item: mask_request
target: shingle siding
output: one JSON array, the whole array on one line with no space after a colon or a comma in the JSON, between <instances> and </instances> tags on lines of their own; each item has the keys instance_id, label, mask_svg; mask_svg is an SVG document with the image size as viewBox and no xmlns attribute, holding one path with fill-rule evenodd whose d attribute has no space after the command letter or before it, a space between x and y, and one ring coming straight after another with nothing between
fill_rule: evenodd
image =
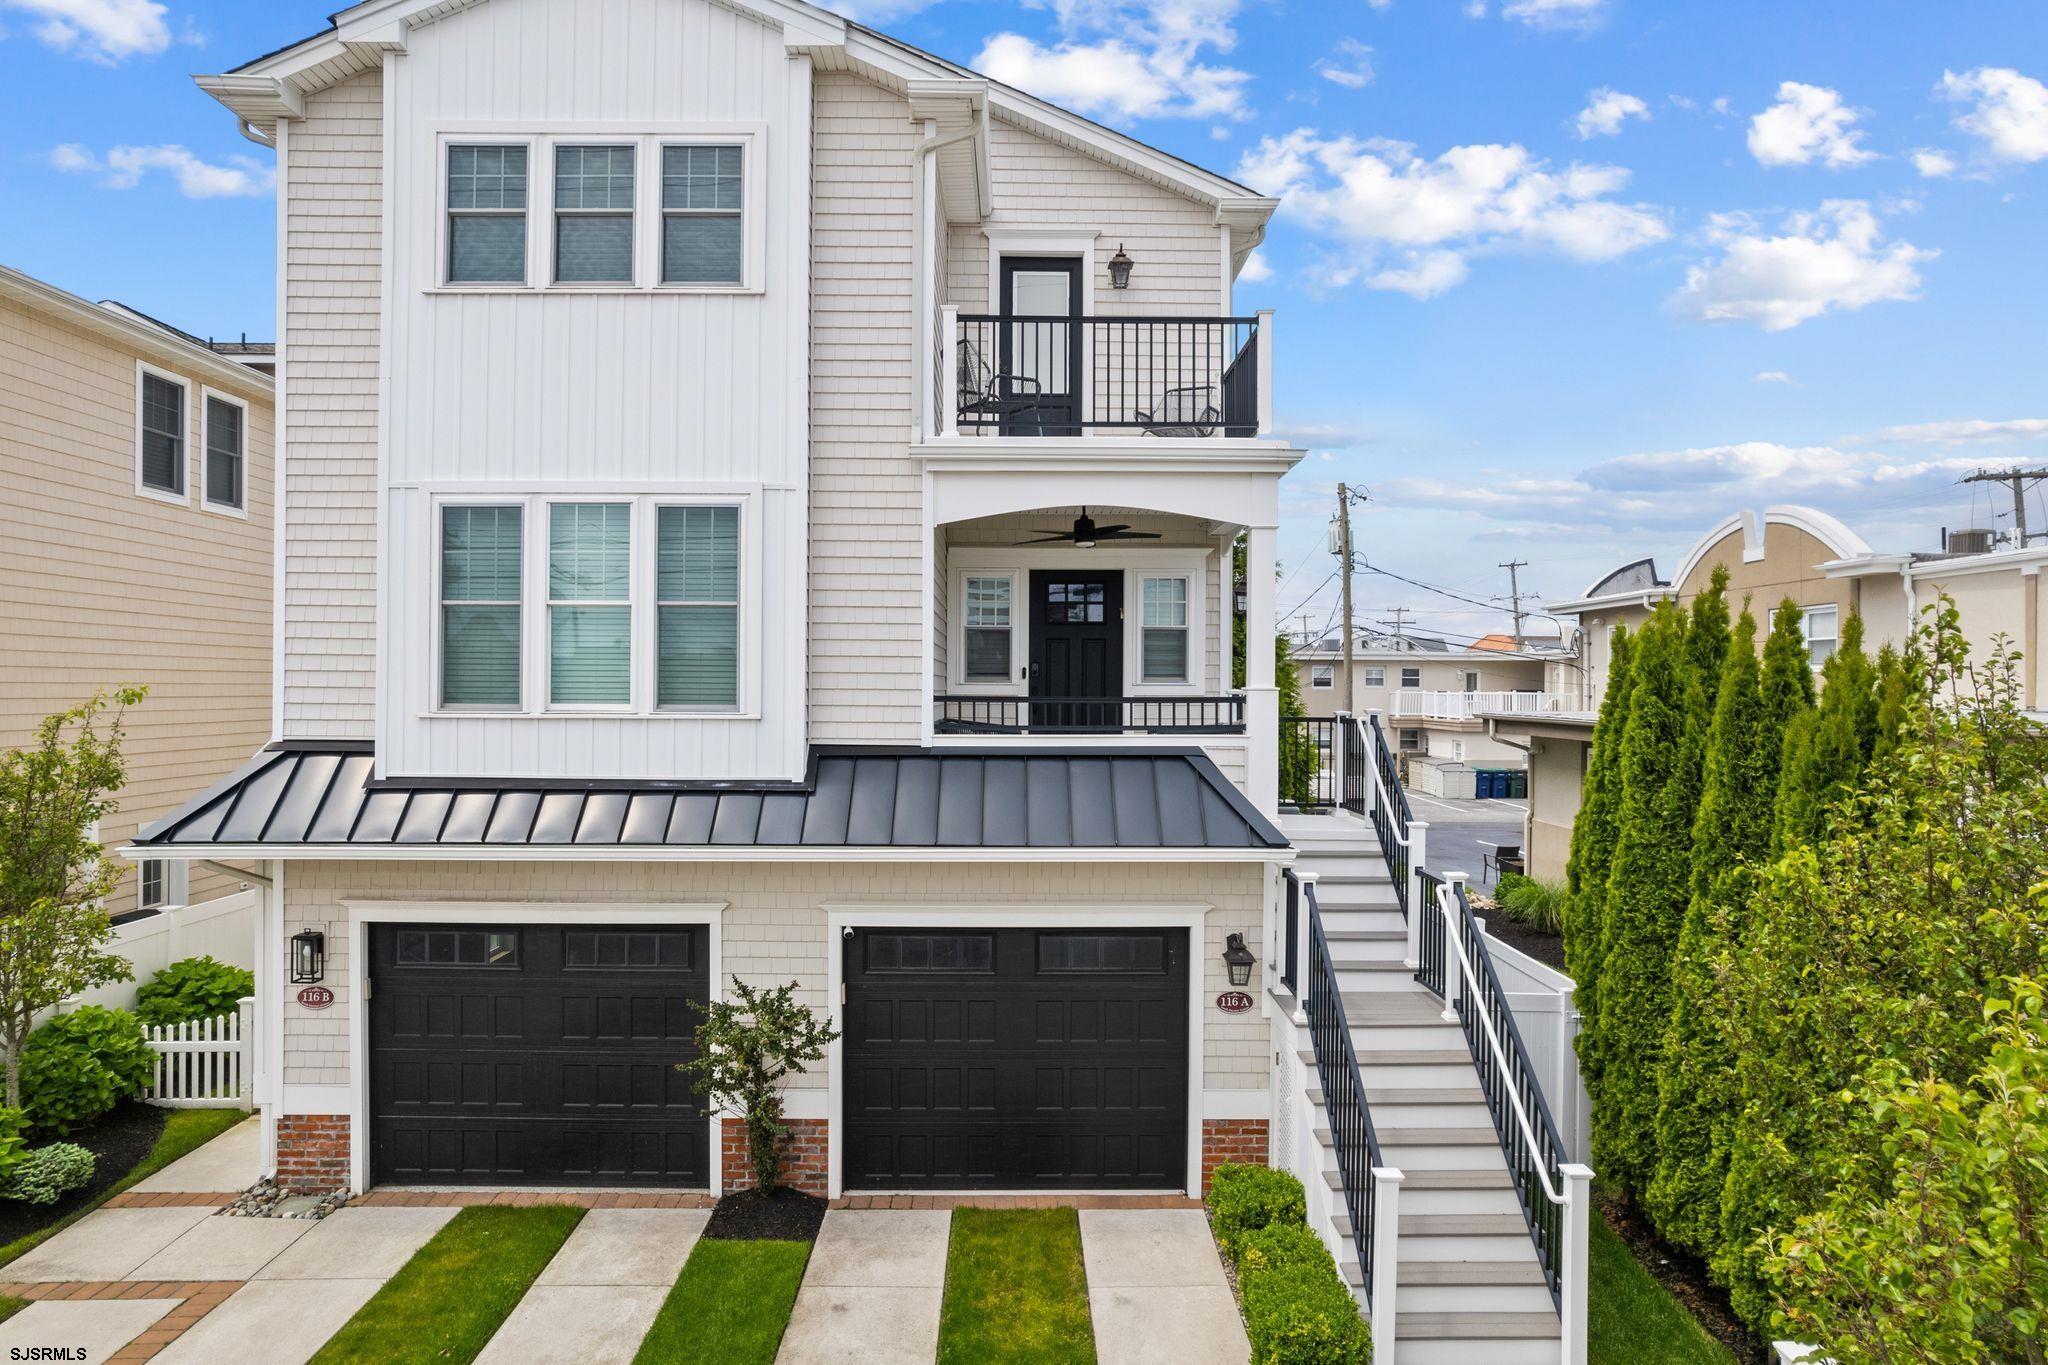
<instances>
[{"instance_id":1,"label":"shingle siding","mask_svg":"<svg viewBox=\"0 0 2048 1365\"><path fill-rule=\"evenodd\" d=\"M289 737L370 737L373 733L376 665L375 620L382 148L382 75L371 71L306 98L304 115L286 133L284 307L286 440L284 485L288 537L285 551L283 621L283 733Z\"/></svg>"}]
</instances>

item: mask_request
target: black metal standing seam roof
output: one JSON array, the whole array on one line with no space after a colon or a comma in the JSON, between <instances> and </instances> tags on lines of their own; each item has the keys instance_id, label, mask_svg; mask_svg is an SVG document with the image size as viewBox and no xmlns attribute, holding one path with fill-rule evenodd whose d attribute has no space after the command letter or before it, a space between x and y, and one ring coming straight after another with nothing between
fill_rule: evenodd
<instances>
[{"instance_id":1,"label":"black metal standing seam roof","mask_svg":"<svg viewBox=\"0 0 2048 1365\"><path fill-rule=\"evenodd\" d=\"M271 746L234 775L136 836L138 846L373 846L516 847L1067 848L1281 848L1288 841L1199 750L1032 752L815 750L804 783L777 785L373 778L374 754L363 744L295 742Z\"/></svg>"}]
</instances>

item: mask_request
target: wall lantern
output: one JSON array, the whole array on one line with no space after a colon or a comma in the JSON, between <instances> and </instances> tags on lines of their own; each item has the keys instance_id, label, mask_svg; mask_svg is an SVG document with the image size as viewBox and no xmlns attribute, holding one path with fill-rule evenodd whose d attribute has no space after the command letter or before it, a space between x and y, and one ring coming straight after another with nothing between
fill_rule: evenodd
<instances>
[{"instance_id":1,"label":"wall lantern","mask_svg":"<svg viewBox=\"0 0 2048 1365\"><path fill-rule=\"evenodd\" d=\"M1236 581L1234 590L1235 596L1235 610L1237 615L1242 616L1246 614L1248 609L1248 591L1246 582L1241 579Z\"/></svg>"},{"instance_id":2,"label":"wall lantern","mask_svg":"<svg viewBox=\"0 0 2048 1365\"><path fill-rule=\"evenodd\" d=\"M1118 250L1108 263L1108 271L1112 288L1118 290L1127 290L1134 262L1125 252L1121 242Z\"/></svg>"},{"instance_id":3,"label":"wall lantern","mask_svg":"<svg viewBox=\"0 0 2048 1365\"><path fill-rule=\"evenodd\" d=\"M291 951L291 980L293 984L319 983L322 979L324 968L324 935L321 931L309 929L294 935L290 941Z\"/></svg>"},{"instance_id":4,"label":"wall lantern","mask_svg":"<svg viewBox=\"0 0 2048 1365\"><path fill-rule=\"evenodd\" d=\"M1227 938L1223 958L1227 967L1230 984L1235 987L1242 987L1249 983L1252 968L1256 961L1255 956L1247 947L1242 933L1230 933Z\"/></svg>"}]
</instances>

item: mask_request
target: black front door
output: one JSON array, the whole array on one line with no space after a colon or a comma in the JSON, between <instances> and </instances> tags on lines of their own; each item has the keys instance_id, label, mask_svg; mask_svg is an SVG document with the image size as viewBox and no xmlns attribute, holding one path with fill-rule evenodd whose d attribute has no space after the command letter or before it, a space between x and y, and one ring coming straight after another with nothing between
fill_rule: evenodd
<instances>
[{"instance_id":1,"label":"black front door","mask_svg":"<svg viewBox=\"0 0 2048 1365\"><path fill-rule=\"evenodd\" d=\"M1048 699L1031 705L1032 728L1112 732L1121 728L1123 618L1122 613L1123 574L1119 571L1099 572L1033 571L1031 575L1030 696Z\"/></svg>"},{"instance_id":2,"label":"black front door","mask_svg":"<svg viewBox=\"0 0 2048 1365\"><path fill-rule=\"evenodd\" d=\"M843 1171L847 1190L1185 1188L1188 1135L1188 935L1185 929L904 929L855 930L845 937Z\"/></svg>"},{"instance_id":3,"label":"black front door","mask_svg":"<svg viewBox=\"0 0 2048 1365\"><path fill-rule=\"evenodd\" d=\"M1002 430L1007 434L1078 434L1080 421L1082 282L1080 260L1072 258L1003 257L1000 276L1000 315L1021 320L1004 324L999 353L1001 373L1007 377L1008 397L1038 399L1032 406L1006 415Z\"/></svg>"},{"instance_id":4,"label":"black front door","mask_svg":"<svg viewBox=\"0 0 2048 1365\"><path fill-rule=\"evenodd\" d=\"M708 931L704 926L407 924L372 927L369 1012L371 1174L376 1181L445 1184L667 1185L703 1188L708 1182L708 1123L703 1102L675 1064L694 1056L695 1003L709 999Z\"/></svg>"}]
</instances>

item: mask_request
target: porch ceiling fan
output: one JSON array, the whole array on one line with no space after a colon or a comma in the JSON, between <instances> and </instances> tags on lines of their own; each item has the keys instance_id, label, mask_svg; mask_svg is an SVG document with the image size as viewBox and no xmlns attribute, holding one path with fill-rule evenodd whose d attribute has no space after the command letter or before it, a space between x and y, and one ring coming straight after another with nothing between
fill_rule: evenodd
<instances>
[{"instance_id":1,"label":"porch ceiling fan","mask_svg":"<svg viewBox=\"0 0 2048 1365\"><path fill-rule=\"evenodd\" d=\"M1060 533L1040 531L1041 539L1017 543L1024 546L1071 542L1078 548L1093 548L1101 541L1159 539L1161 534L1130 530L1128 523L1099 526L1088 516L1086 506L1075 520L1070 531Z\"/></svg>"}]
</instances>

